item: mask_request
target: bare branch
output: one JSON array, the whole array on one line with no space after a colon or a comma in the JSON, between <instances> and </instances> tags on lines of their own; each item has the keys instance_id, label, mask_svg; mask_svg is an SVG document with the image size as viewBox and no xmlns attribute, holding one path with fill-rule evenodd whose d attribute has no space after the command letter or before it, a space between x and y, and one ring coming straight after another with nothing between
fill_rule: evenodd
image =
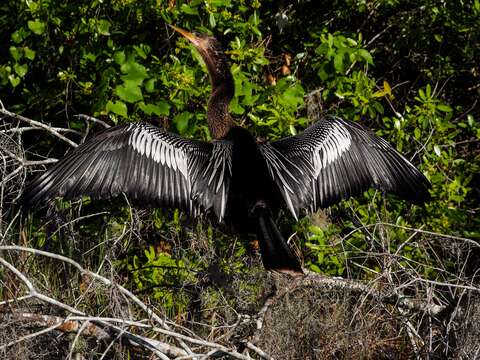
<instances>
[{"instance_id":1,"label":"bare branch","mask_svg":"<svg viewBox=\"0 0 480 360\"><path fill-rule=\"evenodd\" d=\"M55 128L38 121L33 120L17 114L9 111L2 105L0 108L0 113L13 119L22 121L27 123L34 127L43 129L75 148L78 147L78 144L69 139L60 133Z\"/></svg>"},{"instance_id":2,"label":"bare branch","mask_svg":"<svg viewBox=\"0 0 480 360\"><path fill-rule=\"evenodd\" d=\"M4 130L0 130L0 133L9 134L15 133L19 134L23 134L25 132L29 131L42 130L42 128L37 126L32 126L30 127L17 127L11 128ZM58 132L59 133L72 133L77 135L81 135L82 134L78 131L73 129L68 128L50 127L50 129Z\"/></svg>"},{"instance_id":3,"label":"bare branch","mask_svg":"<svg viewBox=\"0 0 480 360\"><path fill-rule=\"evenodd\" d=\"M91 116L84 114L79 114L72 117L76 118L81 119L92 122L97 123L101 125L106 128L110 128L111 126L105 122L101 120Z\"/></svg>"}]
</instances>

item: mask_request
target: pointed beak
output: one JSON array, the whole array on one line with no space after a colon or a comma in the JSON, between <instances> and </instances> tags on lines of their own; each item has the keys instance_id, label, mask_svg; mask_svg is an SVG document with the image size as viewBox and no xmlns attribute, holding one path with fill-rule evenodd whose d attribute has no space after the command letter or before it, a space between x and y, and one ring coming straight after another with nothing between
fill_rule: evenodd
<instances>
[{"instance_id":1,"label":"pointed beak","mask_svg":"<svg viewBox=\"0 0 480 360\"><path fill-rule=\"evenodd\" d=\"M189 32L185 30L172 25L168 25L183 36L191 42L195 47L200 48L204 48L202 39Z\"/></svg>"}]
</instances>

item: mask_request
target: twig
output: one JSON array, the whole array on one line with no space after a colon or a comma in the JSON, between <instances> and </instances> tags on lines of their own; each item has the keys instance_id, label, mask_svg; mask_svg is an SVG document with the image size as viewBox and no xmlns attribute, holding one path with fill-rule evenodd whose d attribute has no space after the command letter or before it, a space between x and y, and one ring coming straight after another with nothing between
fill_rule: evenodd
<instances>
[{"instance_id":1,"label":"twig","mask_svg":"<svg viewBox=\"0 0 480 360\"><path fill-rule=\"evenodd\" d=\"M4 130L0 130L0 133L5 133L3 134L10 133L14 133L21 134L28 131L37 130L41 129L40 127L36 126L33 126L29 127L17 127L11 128ZM65 128L51 127L49 128L56 131L59 133L72 133L77 135L81 135L82 134L78 131L73 129Z\"/></svg>"},{"instance_id":2,"label":"twig","mask_svg":"<svg viewBox=\"0 0 480 360\"><path fill-rule=\"evenodd\" d=\"M0 346L0 350L2 350L21 342L25 341L54 330L59 327L63 323L58 323L46 328L41 330L37 332L33 333L27 335L14 340L6 344Z\"/></svg>"},{"instance_id":3,"label":"twig","mask_svg":"<svg viewBox=\"0 0 480 360\"><path fill-rule=\"evenodd\" d=\"M79 146L77 144L60 133L54 128L41 122L36 121L17 114L9 111L1 103L0 109L0 113L13 119L19 120L27 123L34 127L41 128L47 131L58 138L75 148Z\"/></svg>"},{"instance_id":4,"label":"twig","mask_svg":"<svg viewBox=\"0 0 480 360\"><path fill-rule=\"evenodd\" d=\"M57 330L67 333L75 333L80 334L81 330L82 330L84 336L89 336L101 340L109 339L111 336L104 330L98 326L89 322L88 318L81 318L84 319L83 323L77 320L72 319L72 317L65 318L51 315L43 315L32 313L13 313L13 318L25 322L29 322L39 326L52 326L55 324L60 324L57 328Z\"/></svg>"},{"instance_id":5,"label":"twig","mask_svg":"<svg viewBox=\"0 0 480 360\"><path fill-rule=\"evenodd\" d=\"M249 341L246 341L245 344L246 347L251 350L255 352L261 357L267 360L274 360L274 358L270 356L262 350L253 344Z\"/></svg>"},{"instance_id":6,"label":"twig","mask_svg":"<svg viewBox=\"0 0 480 360\"><path fill-rule=\"evenodd\" d=\"M111 126L103 121L94 117L88 115L82 114L72 116L75 118L82 119L88 121L89 121L100 124L101 125L106 128L110 128Z\"/></svg>"},{"instance_id":7,"label":"twig","mask_svg":"<svg viewBox=\"0 0 480 360\"><path fill-rule=\"evenodd\" d=\"M400 294L392 293L386 293L372 289L372 287L359 281L358 281L336 277L329 277L307 271L306 275L298 280L303 285L319 285L328 286L341 289L348 289L349 291L358 292L366 294L370 297L382 302L394 305L400 308L405 308L416 311L428 313L434 316L442 312L446 307L442 305L432 304L414 300Z\"/></svg>"},{"instance_id":8,"label":"twig","mask_svg":"<svg viewBox=\"0 0 480 360\"><path fill-rule=\"evenodd\" d=\"M46 315L42 315L30 313L15 313L14 317L21 321L31 322L37 326L50 326L57 325L56 330L68 333L77 333L75 340L82 336L93 337L98 340L114 340L110 334L94 323L95 322L106 325L117 333L116 338L131 334L129 332L116 326L112 326L109 322L116 322L129 325L133 324L138 325L138 322L131 322L120 319L112 318L93 317L85 316L71 316L64 318L58 316ZM180 348L156 340L140 337L141 338L157 348L159 348L167 354L175 357L182 356L186 356L186 352Z\"/></svg>"},{"instance_id":9,"label":"twig","mask_svg":"<svg viewBox=\"0 0 480 360\"><path fill-rule=\"evenodd\" d=\"M348 238L354 233L361 230L366 229L380 225L398 228L409 231L415 231L415 232L447 239L455 240L465 242L475 247L480 247L480 243L476 241L471 239L458 236L443 234L435 232L419 229L404 226L391 223L381 222L377 222L377 223L365 225L358 227L354 229L344 236L338 242L338 243L342 242Z\"/></svg>"}]
</instances>

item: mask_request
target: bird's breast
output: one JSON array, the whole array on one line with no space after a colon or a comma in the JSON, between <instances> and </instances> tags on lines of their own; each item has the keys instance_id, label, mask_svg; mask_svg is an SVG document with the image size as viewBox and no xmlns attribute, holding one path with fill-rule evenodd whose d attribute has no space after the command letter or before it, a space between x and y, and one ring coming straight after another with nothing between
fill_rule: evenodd
<instances>
[{"instance_id":1,"label":"bird's breast","mask_svg":"<svg viewBox=\"0 0 480 360\"><path fill-rule=\"evenodd\" d=\"M277 186L271 177L264 157L260 150L255 138L245 129L238 127L233 127L227 135L226 139L232 141L233 145L232 158L232 176L229 195L230 208L235 207L244 211L250 212L257 202L262 201L274 206L278 201L278 191Z\"/></svg>"}]
</instances>

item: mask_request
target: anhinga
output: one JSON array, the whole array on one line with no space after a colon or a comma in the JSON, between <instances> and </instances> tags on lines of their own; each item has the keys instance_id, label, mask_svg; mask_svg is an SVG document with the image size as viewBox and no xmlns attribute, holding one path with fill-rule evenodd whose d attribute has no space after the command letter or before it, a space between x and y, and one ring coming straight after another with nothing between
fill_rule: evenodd
<instances>
[{"instance_id":1,"label":"anhinga","mask_svg":"<svg viewBox=\"0 0 480 360\"><path fill-rule=\"evenodd\" d=\"M331 205L373 187L390 192L415 203L422 203L429 198L429 182L414 166L385 141L359 124L331 116L321 119L300 134L272 142L257 142L249 131L237 125L227 109L234 94L234 84L227 59L218 41L213 37L175 28L197 48L205 62L213 86L207 109L208 126L213 139L211 143L183 138L146 123L125 124L104 130L68 154L31 183L24 196L25 202L31 204L42 200L59 196L69 199L84 195L105 198L123 193L138 202L155 206L179 208L194 216L213 211L219 222L227 220L239 230L257 233L264 267L271 270L302 272L301 266L278 229L273 219L281 208L287 208L296 219L301 211L311 212Z\"/></svg>"}]
</instances>

